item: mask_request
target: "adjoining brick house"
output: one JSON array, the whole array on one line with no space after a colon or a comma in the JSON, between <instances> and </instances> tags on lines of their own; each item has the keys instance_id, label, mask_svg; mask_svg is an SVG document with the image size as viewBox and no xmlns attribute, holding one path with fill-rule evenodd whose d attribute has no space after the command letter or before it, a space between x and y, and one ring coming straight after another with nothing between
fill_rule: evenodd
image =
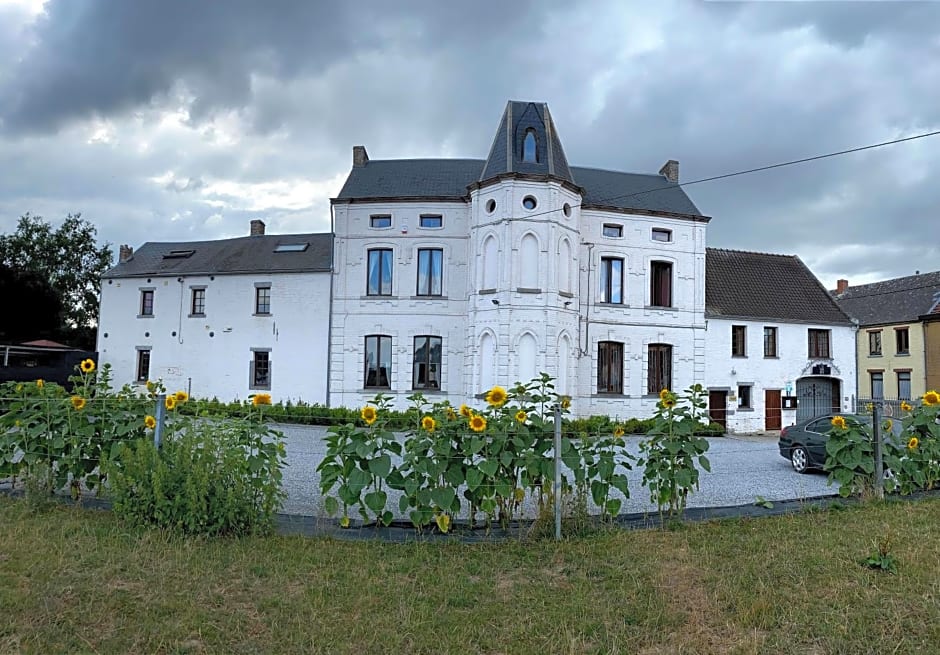
<instances>
[{"instance_id":1,"label":"adjoining brick house","mask_svg":"<svg viewBox=\"0 0 940 655\"><path fill-rule=\"evenodd\" d=\"M919 397L929 388L936 388L940 379L940 331L935 314L940 293L940 271L849 287L848 280L839 280L833 296L844 312L858 321L857 356L859 376L859 398L911 399Z\"/></svg>"},{"instance_id":2,"label":"adjoining brick house","mask_svg":"<svg viewBox=\"0 0 940 655\"><path fill-rule=\"evenodd\" d=\"M835 303L825 288L799 258L795 256L708 248L706 258L706 383L709 394L709 412L713 420L725 424L729 431L745 433L778 429L804 419L850 409L853 405L856 381L853 322Z\"/></svg>"}]
</instances>

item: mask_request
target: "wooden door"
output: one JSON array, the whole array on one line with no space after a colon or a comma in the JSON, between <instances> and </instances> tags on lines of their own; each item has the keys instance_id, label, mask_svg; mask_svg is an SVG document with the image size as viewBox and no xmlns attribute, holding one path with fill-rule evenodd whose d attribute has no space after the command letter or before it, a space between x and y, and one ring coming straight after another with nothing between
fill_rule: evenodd
<instances>
[{"instance_id":1,"label":"wooden door","mask_svg":"<svg viewBox=\"0 0 940 655\"><path fill-rule=\"evenodd\" d=\"M727 392L727 391L712 391L709 391L709 416L711 421L719 424L726 429Z\"/></svg>"},{"instance_id":2,"label":"wooden door","mask_svg":"<svg viewBox=\"0 0 940 655\"><path fill-rule=\"evenodd\" d=\"M780 430L782 427L782 402L780 390L765 390L765 430Z\"/></svg>"}]
</instances>

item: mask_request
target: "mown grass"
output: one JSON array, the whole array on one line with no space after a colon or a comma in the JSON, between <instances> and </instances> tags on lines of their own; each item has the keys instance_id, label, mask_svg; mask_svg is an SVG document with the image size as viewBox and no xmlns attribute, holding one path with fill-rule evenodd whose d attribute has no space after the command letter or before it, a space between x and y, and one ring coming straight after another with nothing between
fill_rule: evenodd
<instances>
[{"instance_id":1,"label":"mown grass","mask_svg":"<svg viewBox=\"0 0 940 655\"><path fill-rule=\"evenodd\" d=\"M55 653L716 653L935 653L940 640L940 500L903 502L784 517L694 524L667 531L611 532L564 542L513 542L487 545L366 543L287 537L204 540L127 529L107 513L62 507L36 515L25 502L0 497L0 652ZM872 571L858 564L883 536L891 536L899 568L896 576Z\"/></svg>"}]
</instances>

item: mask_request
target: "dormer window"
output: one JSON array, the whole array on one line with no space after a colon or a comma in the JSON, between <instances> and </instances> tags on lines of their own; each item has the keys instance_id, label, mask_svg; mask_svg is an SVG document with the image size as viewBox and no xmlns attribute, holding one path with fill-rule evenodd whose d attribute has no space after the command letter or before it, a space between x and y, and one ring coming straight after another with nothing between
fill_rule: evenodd
<instances>
[{"instance_id":1,"label":"dormer window","mask_svg":"<svg viewBox=\"0 0 940 655\"><path fill-rule=\"evenodd\" d=\"M537 151L537 140L535 131L532 127L526 130L526 131L523 143L522 162L536 163L538 162Z\"/></svg>"}]
</instances>

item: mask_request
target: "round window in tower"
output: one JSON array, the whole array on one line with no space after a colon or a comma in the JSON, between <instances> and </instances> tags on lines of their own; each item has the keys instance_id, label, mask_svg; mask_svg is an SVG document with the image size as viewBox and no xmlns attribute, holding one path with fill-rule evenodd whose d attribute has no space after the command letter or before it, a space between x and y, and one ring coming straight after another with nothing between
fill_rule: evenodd
<instances>
[{"instance_id":1,"label":"round window in tower","mask_svg":"<svg viewBox=\"0 0 940 655\"><path fill-rule=\"evenodd\" d=\"M496 210L497 204L494 199L491 199L486 202L485 209L488 214L492 214Z\"/></svg>"},{"instance_id":2,"label":"round window in tower","mask_svg":"<svg viewBox=\"0 0 940 655\"><path fill-rule=\"evenodd\" d=\"M527 196L523 199L522 203L525 209L529 210L533 210L537 207L537 203L536 199L532 196Z\"/></svg>"},{"instance_id":3,"label":"round window in tower","mask_svg":"<svg viewBox=\"0 0 940 655\"><path fill-rule=\"evenodd\" d=\"M564 203L563 208L563 212L566 218L571 216L571 205L568 203Z\"/></svg>"}]
</instances>

